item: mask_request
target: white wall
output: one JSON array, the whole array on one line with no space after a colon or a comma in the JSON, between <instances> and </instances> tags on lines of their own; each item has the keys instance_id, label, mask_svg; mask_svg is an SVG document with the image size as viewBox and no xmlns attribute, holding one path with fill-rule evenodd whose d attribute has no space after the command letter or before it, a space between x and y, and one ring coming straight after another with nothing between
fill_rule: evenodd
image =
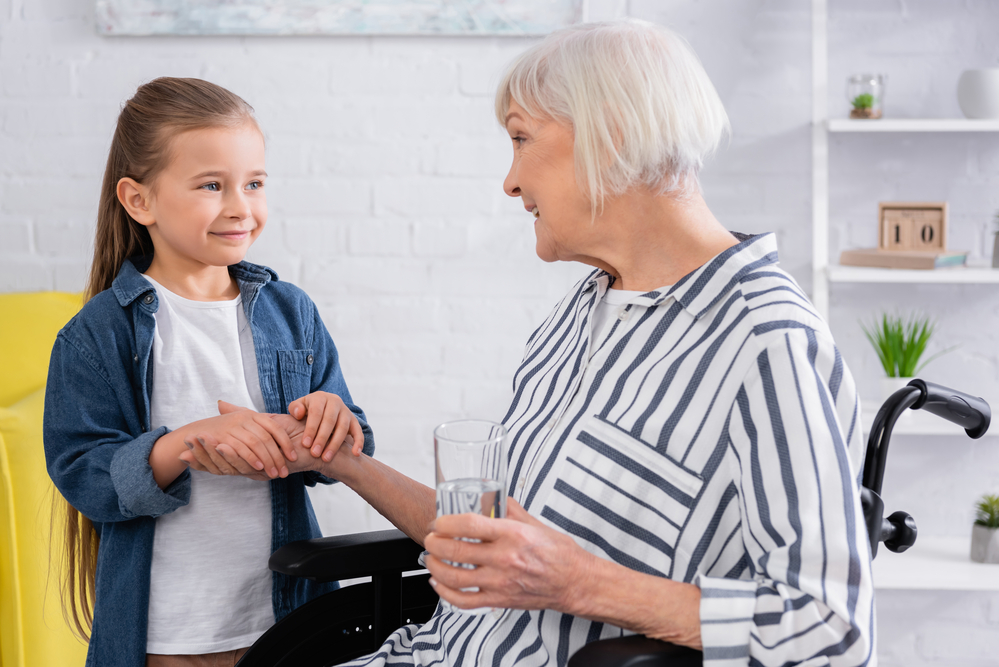
<instances>
[{"instance_id":1,"label":"white wall","mask_svg":"<svg viewBox=\"0 0 999 667\"><path fill-rule=\"evenodd\" d=\"M457 416L501 417L510 392L509 383L528 334L586 267L542 264L533 253L532 218L500 189L510 155L509 141L492 116L492 91L503 65L533 41L513 38L347 37L267 38L101 38L95 34L90 0L0 0L0 291L81 289L87 267L100 178L117 110L138 84L159 75L200 76L231 88L255 106L268 140L270 222L250 256L310 292L336 340L354 399L366 409L377 436L378 457L426 483L432 480L432 426ZM703 61L731 116L734 136L702 173L706 199L719 218L733 231L777 231L783 266L810 288L810 2L794 0L590 0L591 17L634 16L671 25L688 38ZM848 105L839 91L849 73L871 70L889 73L886 112L891 116L959 116L954 90L961 69L999 65L999 3L987 0L830 0L830 113L845 117ZM873 244L877 200L948 200L951 207L951 246L970 249L977 258L991 254L988 220L999 205L999 135L839 136L831 140L833 248ZM961 347L927 368L925 377L999 398L999 355L992 332L999 327L999 299L993 286L859 286L833 287L830 323L863 394L874 397L880 371L857 323L884 308L920 308L940 318L940 335ZM962 535L969 531L971 501L982 492L999 490L999 440L971 441L922 437L895 438L885 489L887 507L912 512L925 535ZM883 596L894 623L883 622L883 652L889 664L947 664L930 638L912 643L917 611L889 593ZM324 531L347 532L383 527L386 523L348 491L334 488L314 495ZM998 601L987 595L975 622L996 630Z\"/></svg>"}]
</instances>

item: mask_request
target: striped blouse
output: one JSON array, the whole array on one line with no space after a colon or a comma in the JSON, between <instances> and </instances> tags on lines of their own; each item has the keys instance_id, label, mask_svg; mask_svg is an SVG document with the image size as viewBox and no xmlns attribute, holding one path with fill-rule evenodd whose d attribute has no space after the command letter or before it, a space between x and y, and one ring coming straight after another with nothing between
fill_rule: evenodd
<instances>
[{"instance_id":1,"label":"striped blouse","mask_svg":"<svg viewBox=\"0 0 999 667\"><path fill-rule=\"evenodd\" d=\"M529 339L523 361L514 378L514 400L504 420L509 432L509 494L545 523L572 536L582 548L642 573L695 584L701 588L700 616L705 665L874 665L874 603L870 559L857 485L863 453L857 391L828 330L794 280L778 268L774 235L748 236L669 288L634 296L598 339L591 330L591 314L613 278L596 270L571 291ZM423 665L562 666L585 642L629 634L611 625L551 611L505 610L477 617L438 611L429 623L395 631L378 652L349 665Z\"/></svg>"}]
</instances>

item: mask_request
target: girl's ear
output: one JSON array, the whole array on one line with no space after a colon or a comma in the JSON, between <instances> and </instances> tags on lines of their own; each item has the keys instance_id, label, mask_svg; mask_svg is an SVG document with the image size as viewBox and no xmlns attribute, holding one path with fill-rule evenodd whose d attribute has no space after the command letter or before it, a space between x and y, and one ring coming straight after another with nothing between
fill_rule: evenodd
<instances>
[{"instance_id":1,"label":"girl's ear","mask_svg":"<svg viewBox=\"0 0 999 667\"><path fill-rule=\"evenodd\" d=\"M131 218L143 226L149 226L156 223L149 206L149 189L131 178L125 177L119 180L116 189L117 198Z\"/></svg>"}]
</instances>

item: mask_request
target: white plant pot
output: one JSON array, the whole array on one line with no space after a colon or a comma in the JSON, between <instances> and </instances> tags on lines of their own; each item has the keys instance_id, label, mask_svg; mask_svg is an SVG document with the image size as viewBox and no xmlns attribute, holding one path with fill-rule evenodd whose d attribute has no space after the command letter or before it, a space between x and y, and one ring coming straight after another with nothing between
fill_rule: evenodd
<instances>
[{"instance_id":1,"label":"white plant pot","mask_svg":"<svg viewBox=\"0 0 999 667\"><path fill-rule=\"evenodd\" d=\"M882 404L893 394L898 390L906 386L914 378L910 377L881 377L880 384L881 395L880 399Z\"/></svg>"},{"instance_id":2,"label":"white plant pot","mask_svg":"<svg viewBox=\"0 0 999 667\"><path fill-rule=\"evenodd\" d=\"M990 528L973 523L970 556L972 561L984 563L999 563L999 528Z\"/></svg>"},{"instance_id":3,"label":"white plant pot","mask_svg":"<svg viewBox=\"0 0 999 667\"><path fill-rule=\"evenodd\" d=\"M999 118L999 68L989 68L990 69L966 70L961 74L957 88L958 101L962 111L967 118L974 119L992 119Z\"/></svg>"}]
</instances>

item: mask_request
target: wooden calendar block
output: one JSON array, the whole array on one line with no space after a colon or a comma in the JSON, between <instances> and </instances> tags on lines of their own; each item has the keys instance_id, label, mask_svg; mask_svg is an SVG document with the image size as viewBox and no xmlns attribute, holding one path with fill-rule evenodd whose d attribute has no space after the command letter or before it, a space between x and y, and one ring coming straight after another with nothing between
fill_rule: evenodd
<instances>
[{"instance_id":1,"label":"wooden calendar block","mask_svg":"<svg viewBox=\"0 0 999 667\"><path fill-rule=\"evenodd\" d=\"M889 251L944 251L947 247L946 239L947 225L947 202L925 203L893 202L880 202L879 207L879 249Z\"/></svg>"}]
</instances>

